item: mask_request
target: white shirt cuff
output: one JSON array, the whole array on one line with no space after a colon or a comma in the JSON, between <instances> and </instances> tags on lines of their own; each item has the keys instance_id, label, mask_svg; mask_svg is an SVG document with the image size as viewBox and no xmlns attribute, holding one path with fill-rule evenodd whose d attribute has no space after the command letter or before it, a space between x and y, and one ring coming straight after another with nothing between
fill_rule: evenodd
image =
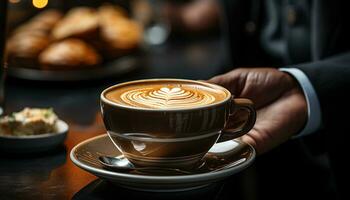
<instances>
[{"instance_id":1,"label":"white shirt cuff","mask_svg":"<svg viewBox=\"0 0 350 200\"><path fill-rule=\"evenodd\" d=\"M307 102L308 110L308 120L303 130L293 138L298 138L307 135L311 134L317 131L321 126L322 119L321 118L321 113L320 104L316 93L314 88L305 73L300 70L296 68L281 68L278 70L285 72L286 72L293 76L298 82L302 89Z\"/></svg>"}]
</instances>

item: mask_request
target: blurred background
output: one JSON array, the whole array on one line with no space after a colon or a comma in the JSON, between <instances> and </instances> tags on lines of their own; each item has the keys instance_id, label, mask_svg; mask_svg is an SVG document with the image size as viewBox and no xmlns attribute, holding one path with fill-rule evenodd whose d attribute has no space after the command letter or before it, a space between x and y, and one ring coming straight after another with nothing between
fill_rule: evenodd
<instances>
[{"instance_id":1,"label":"blurred background","mask_svg":"<svg viewBox=\"0 0 350 200\"><path fill-rule=\"evenodd\" d=\"M8 112L28 106L47 107L53 107L59 114L76 122L89 124L94 119L98 110L98 100L100 91L110 85L125 81L138 79L167 77L197 79L208 79L215 75L231 69L231 61L228 55L229 50L221 24L225 23L217 1L213 0L180 1L140 0L113 0L106 1L84 0L9 0L7 8L7 27L5 57L6 79L6 97L12 101L6 101ZM83 109L91 115L80 116L81 107L75 107L78 102L83 102L91 109ZM68 113L64 111L70 109L78 112Z\"/></svg>"},{"instance_id":2,"label":"blurred background","mask_svg":"<svg viewBox=\"0 0 350 200\"><path fill-rule=\"evenodd\" d=\"M5 114L28 107L53 108L59 117L69 123L70 129L64 148L53 153L60 158L58 164L44 168L50 171L51 175L37 173L36 165L32 164L24 172L14 160L1 159L0 164L6 174L0 184L0 193L13 197L18 196L30 199L46 198L42 191L52 194L51 199L70 199L75 195L82 195L82 199L105 199L98 196L100 192L105 196L105 190L112 191L111 186L103 182L101 188L96 187L95 177L84 172L73 165L67 157L71 148L83 140L106 132L100 116L99 95L104 88L125 81L148 78L182 78L206 80L218 74L226 72L236 67L266 66L270 67L281 66L282 61L266 55L259 46L258 34L262 8L260 0L251 4L241 0L239 7L249 8L250 12L237 10L233 13L227 13L226 6L217 0L113 0L106 1L88 0L9 0L6 7L3 0L0 11L1 29L0 38L6 45L4 57L6 62L0 73L0 103L4 104ZM303 145L297 140L293 140L258 158L254 165L240 174L230 177L227 182L215 190L210 199L284 199L331 199L333 194L330 188L323 183L331 176L324 170L316 168L317 162L305 164L311 157L300 150ZM237 20L237 27L232 27L226 20L228 16ZM297 17L292 12L287 15L287 21L293 24ZM228 38L233 34L239 34L234 41ZM32 184L31 192L23 187ZM6 18L6 30L2 27ZM238 46L234 52L232 46ZM199 195L201 199L205 199L204 195ZM47 156L46 161L54 156ZM33 174L28 179L27 174Z\"/></svg>"},{"instance_id":3,"label":"blurred background","mask_svg":"<svg viewBox=\"0 0 350 200\"><path fill-rule=\"evenodd\" d=\"M165 55L174 55L174 51L181 56L182 65L191 64L187 67L181 68L180 64L176 63L180 70L173 70L172 61L162 64L162 68L157 71L158 76L171 76L168 72L175 73L174 75L185 76L192 73L190 68L204 68L202 76L197 78L209 78L212 74L221 71L220 67L227 66L225 55L224 45L221 41L222 37L220 25L219 3L213 0L189 1L175 1L141 0L125 1L121 0L111 1L97 1L89 0L85 1L25 0L9 0L7 23L8 30L7 51L7 60L10 76L26 79L45 79L40 71L56 71L56 75L63 71L75 73L74 70L95 69L101 79L118 75L135 68L141 68L146 66L147 53L161 56L165 50ZM127 60L129 66L125 66L116 60L129 56L137 59ZM203 61L210 57L219 58L209 63ZM143 59L143 66L134 66L136 62ZM52 77L46 79L51 80L60 79L52 73ZM113 62L117 62L114 66L109 68L105 66ZM61 78L77 80L77 76ZM78 51L67 52L72 48L81 49ZM81 76L81 79L97 79L93 76L89 78ZM176 75L175 71L184 72ZM36 69L26 71L21 69ZM203 41L207 45L202 45Z\"/></svg>"}]
</instances>

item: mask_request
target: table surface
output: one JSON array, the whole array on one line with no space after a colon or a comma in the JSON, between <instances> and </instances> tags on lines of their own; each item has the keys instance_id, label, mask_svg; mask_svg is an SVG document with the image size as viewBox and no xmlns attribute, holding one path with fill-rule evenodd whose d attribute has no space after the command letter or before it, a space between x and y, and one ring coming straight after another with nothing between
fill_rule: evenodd
<instances>
[{"instance_id":1,"label":"table surface","mask_svg":"<svg viewBox=\"0 0 350 200\"><path fill-rule=\"evenodd\" d=\"M223 54L220 39L214 37L209 39L192 41L172 42L162 46L150 47L143 59L142 64L136 71L106 80L77 82L55 83L26 81L15 79L8 79L6 86L6 111L10 112L19 110L27 106L34 107L53 107L58 116L69 124L70 129L64 145L56 150L38 155L4 155L0 160L0 199L84 199L88 198L95 199L103 199L109 195L103 194L111 190L126 194L127 190L109 184L75 166L69 158L69 152L74 146L82 141L97 135L104 134L105 130L99 110L99 94L104 88L120 82L145 78L166 77L197 79L206 79L218 73L222 64ZM165 196L159 195L151 198L161 198ZM187 191L186 195L193 195Z\"/></svg>"},{"instance_id":2,"label":"table surface","mask_svg":"<svg viewBox=\"0 0 350 200\"><path fill-rule=\"evenodd\" d=\"M142 65L134 72L106 80L77 82L56 83L28 81L23 81L16 79L8 79L6 86L6 112L17 111L27 106L34 107L53 107L58 116L69 124L70 129L64 145L50 152L37 155L12 155L0 153L0 199L117 199L125 198L134 199L140 198L145 199L233 199L281 199L295 199L316 198L316 194L323 199L329 196L324 196L320 191L330 194L317 184L322 183L323 179L311 164L306 166L301 165L305 158L299 155L297 151L287 153L281 148L274 152L274 156L268 155L258 159L253 166L239 173L228 178L224 181L199 190L185 192L167 193L161 193L141 192L124 189L102 180L75 166L69 158L69 153L74 146L87 139L105 133L105 129L101 119L99 104L99 94L105 88L116 83L144 78L167 77L195 79L207 79L219 73L224 65L225 53L221 40L217 37L212 37L192 40L171 41L164 45L150 48L142 58ZM294 188L297 182L298 188L293 190L289 188ZM262 163L258 168L256 163Z\"/></svg>"}]
</instances>

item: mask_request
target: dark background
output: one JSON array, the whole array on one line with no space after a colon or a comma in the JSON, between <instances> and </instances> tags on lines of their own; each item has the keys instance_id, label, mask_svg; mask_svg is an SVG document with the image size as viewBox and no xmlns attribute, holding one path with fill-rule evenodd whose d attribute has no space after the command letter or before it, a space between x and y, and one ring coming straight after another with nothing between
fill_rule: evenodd
<instances>
[{"instance_id":1,"label":"dark background","mask_svg":"<svg viewBox=\"0 0 350 200\"><path fill-rule=\"evenodd\" d=\"M207 79L231 68L227 56L226 42L219 30L214 32L197 36L172 35L170 39L163 45L147 47L144 52L139 58L142 62L138 69L130 73L117 76L108 79L66 82L52 82L28 81L7 77L5 86L6 92L6 112L8 113L19 110L27 106L34 107L52 107L61 119L69 123L70 129L67 140L63 146L52 151L34 155L14 155L0 152L0 199L134 199L138 198L147 199L304 199L334 199L332 187L326 184L331 175L314 164L306 161L310 156L299 150L303 144L298 140L292 140L268 153L258 157L253 165L239 174L229 177L224 181L199 190L173 193L155 193L141 192L124 189L99 179L75 166L69 159L69 152L79 142L97 135L105 133L99 110L99 94L104 88L117 83L131 80L160 77L169 78ZM0 35L2 40L4 31L1 31ZM316 159L324 159L320 157Z\"/></svg>"}]
</instances>

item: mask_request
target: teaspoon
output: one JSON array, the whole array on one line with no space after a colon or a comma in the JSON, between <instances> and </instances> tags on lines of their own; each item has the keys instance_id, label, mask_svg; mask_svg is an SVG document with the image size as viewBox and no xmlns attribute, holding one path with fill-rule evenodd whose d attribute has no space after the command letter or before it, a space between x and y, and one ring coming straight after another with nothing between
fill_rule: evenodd
<instances>
[{"instance_id":1,"label":"teaspoon","mask_svg":"<svg viewBox=\"0 0 350 200\"><path fill-rule=\"evenodd\" d=\"M121 171L130 171L134 170L143 171L153 171L170 172L184 174L191 174L191 172L175 168L152 167L137 167L133 164L126 158L123 156L114 157L108 156L100 156L99 158L99 162L104 166L109 168Z\"/></svg>"}]
</instances>

